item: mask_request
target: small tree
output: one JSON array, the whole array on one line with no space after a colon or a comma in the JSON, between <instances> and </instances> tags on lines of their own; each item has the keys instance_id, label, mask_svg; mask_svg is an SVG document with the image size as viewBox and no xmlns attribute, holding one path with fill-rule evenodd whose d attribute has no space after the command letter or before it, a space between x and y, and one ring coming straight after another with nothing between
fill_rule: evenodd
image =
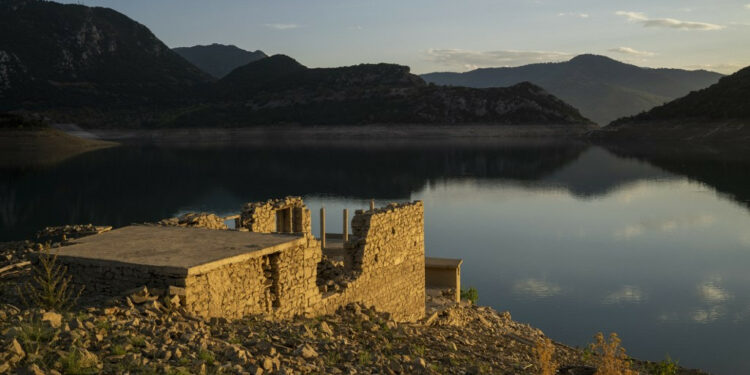
<instances>
[{"instance_id":1,"label":"small tree","mask_svg":"<svg viewBox=\"0 0 750 375\"><path fill-rule=\"evenodd\" d=\"M63 311L67 311L75 305L84 288L79 288L77 293L71 283L72 277L67 275L67 268L58 263L57 254L51 255L48 247L38 253L38 261L32 268L32 280L23 284L18 290L19 295L24 304L28 307L38 307L46 310Z\"/></svg>"}]
</instances>

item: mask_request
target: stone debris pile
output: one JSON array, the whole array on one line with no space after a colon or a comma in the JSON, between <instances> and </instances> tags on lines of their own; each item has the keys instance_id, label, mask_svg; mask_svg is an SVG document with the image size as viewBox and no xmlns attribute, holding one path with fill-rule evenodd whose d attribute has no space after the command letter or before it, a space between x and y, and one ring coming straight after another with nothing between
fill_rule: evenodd
<instances>
[{"instance_id":1,"label":"stone debris pile","mask_svg":"<svg viewBox=\"0 0 750 375\"><path fill-rule=\"evenodd\" d=\"M316 283L321 293L339 293L346 289L351 279L350 275L346 274L343 261L325 256L322 259L317 265L317 276Z\"/></svg>"},{"instance_id":2,"label":"stone debris pile","mask_svg":"<svg viewBox=\"0 0 750 375\"><path fill-rule=\"evenodd\" d=\"M112 226L96 226L92 224L85 224L81 225L71 225L47 227L37 232L36 237L37 241L43 243L47 242L54 243L61 243L73 239L105 232L111 230Z\"/></svg>"},{"instance_id":3,"label":"stone debris pile","mask_svg":"<svg viewBox=\"0 0 750 375\"><path fill-rule=\"evenodd\" d=\"M499 313L492 309L463 303L446 309L430 322L398 323L388 314L360 304L351 304L341 307L333 314L312 318L298 317L281 321L268 320L258 314L235 320L216 318L205 320L197 318L180 307L177 302L169 302L169 293L142 289L110 306L92 307L64 314L31 309L22 310L0 303L0 374L17 372L57 374L70 373L249 374L497 374L538 373L539 369L532 347L535 341L545 336L538 329L513 321L508 313ZM554 359L560 368L586 369L592 359L579 350L555 343Z\"/></svg>"},{"instance_id":4,"label":"stone debris pile","mask_svg":"<svg viewBox=\"0 0 750 375\"><path fill-rule=\"evenodd\" d=\"M227 230L228 228L223 219L215 214L205 213L187 213L178 217L161 220L156 224L162 226L171 226L188 227L203 228L221 230Z\"/></svg>"}]
</instances>

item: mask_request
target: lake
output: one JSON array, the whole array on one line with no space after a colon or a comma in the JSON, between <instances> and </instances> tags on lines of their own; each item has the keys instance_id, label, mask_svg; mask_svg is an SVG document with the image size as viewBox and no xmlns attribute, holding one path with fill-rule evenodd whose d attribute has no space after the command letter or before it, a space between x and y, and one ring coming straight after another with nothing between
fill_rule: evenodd
<instances>
[{"instance_id":1,"label":"lake","mask_svg":"<svg viewBox=\"0 0 750 375\"><path fill-rule=\"evenodd\" d=\"M532 141L502 142L483 139L449 141L393 141L313 142L181 147L133 145L82 154L51 165L0 169L0 241L30 238L43 226L82 223L120 226L136 222L154 221L194 210L224 214L236 213L244 202L300 194L313 212L313 233L318 233L318 208L327 207L329 231L341 231L341 209L366 208L372 198L378 205L394 201L424 200L427 255L464 258L462 284L479 290L479 303L510 312L515 319L539 327L552 338L571 345L585 346L596 332L617 332L631 356L658 361L669 355L682 365L724 374L750 373L750 358L746 354L746 338L750 332L750 207L750 167L740 160L707 159L668 151L653 157L632 157L587 144Z\"/></svg>"}]
</instances>

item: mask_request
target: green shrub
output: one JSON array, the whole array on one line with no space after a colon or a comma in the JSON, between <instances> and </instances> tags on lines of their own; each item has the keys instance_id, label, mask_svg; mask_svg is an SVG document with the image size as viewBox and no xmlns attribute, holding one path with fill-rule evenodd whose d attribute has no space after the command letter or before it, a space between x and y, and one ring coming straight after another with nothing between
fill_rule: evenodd
<instances>
[{"instance_id":1,"label":"green shrub","mask_svg":"<svg viewBox=\"0 0 750 375\"><path fill-rule=\"evenodd\" d=\"M51 346L58 340L58 331L46 324L38 318L33 318L30 320L19 324L20 331L18 335L18 339L24 350L29 356L35 356L40 354L45 347Z\"/></svg>"},{"instance_id":2,"label":"green shrub","mask_svg":"<svg viewBox=\"0 0 750 375\"><path fill-rule=\"evenodd\" d=\"M678 362L672 360L670 356L667 356L667 358L658 363L651 363L648 367L649 374L654 375L676 375L678 371L679 367Z\"/></svg>"},{"instance_id":3,"label":"green shrub","mask_svg":"<svg viewBox=\"0 0 750 375\"><path fill-rule=\"evenodd\" d=\"M99 373L97 366L96 358L91 355L84 355L81 351L76 348L61 357L61 362L64 374L95 374Z\"/></svg>"},{"instance_id":4,"label":"green shrub","mask_svg":"<svg viewBox=\"0 0 750 375\"><path fill-rule=\"evenodd\" d=\"M201 350L198 355L198 358L202 361L208 365L213 365L215 362L215 357L213 353L209 351L205 350Z\"/></svg>"},{"instance_id":5,"label":"green shrub","mask_svg":"<svg viewBox=\"0 0 750 375\"><path fill-rule=\"evenodd\" d=\"M462 300L466 300L470 301L475 306L478 301L478 291L473 287L471 287L467 290L461 290L461 298Z\"/></svg>"}]
</instances>

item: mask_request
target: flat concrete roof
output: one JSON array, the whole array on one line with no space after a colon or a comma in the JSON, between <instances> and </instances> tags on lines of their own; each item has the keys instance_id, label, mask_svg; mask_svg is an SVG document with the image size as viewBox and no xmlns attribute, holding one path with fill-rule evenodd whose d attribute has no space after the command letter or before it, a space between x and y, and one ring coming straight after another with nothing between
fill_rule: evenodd
<instances>
[{"instance_id":1,"label":"flat concrete roof","mask_svg":"<svg viewBox=\"0 0 750 375\"><path fill-rule=\"evenodd\" d=\"M85 237L75 240L69 245L54 250L63 261L75 261L91 263L119 263L159 269L163 272L180 275L199 274L216 267L272 253L288 247L304 243L306 238L297 235L269 234L199 228L168 227L141 225L132 225L100 234Z\"/></svg>"},{"instance_id":2,"label":"flat concrete roof","mask_svg":"<svg viewBox=\"0 0 750 375\"><path fill-rule=\"evenodd\" d=\"M445 258L429 257L425 257L425 267L428 268L454 269L459 268L463 261L462 259Z\"/></svg>"}]
</instances>

